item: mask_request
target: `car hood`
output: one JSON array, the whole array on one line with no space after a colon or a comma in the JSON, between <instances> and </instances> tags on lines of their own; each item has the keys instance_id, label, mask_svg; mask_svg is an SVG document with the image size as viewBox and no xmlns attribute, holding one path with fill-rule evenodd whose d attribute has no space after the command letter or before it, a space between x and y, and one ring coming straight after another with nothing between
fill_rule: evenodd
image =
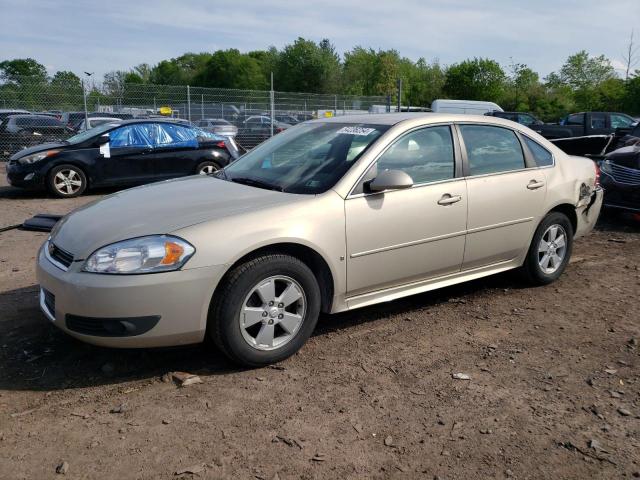
<instances>
[{"instance_id":1,"label":"car hood","mask_svg":"<svg viewBox=\"0 0 640 480\"><path fill-rule=\"evenodd\" d=\"M191 176L147 185L119 192L81 207L62 219L52 231L51 239L60 248L74 255L75 260L84 259L100 247L122 240L153 234L164 234L200 223L248 211L253 211L288 202L302 200L305 196L272 191L230 182L208 176Z\"/></svg>"},{"instance_id":2,"label":"car hood","mask_svg":"<svg viewBox=\"0 0 640 480\"><path fill-rule=\"evenodd\" d=\"M9 160L17 160L31 154L53 149L60 149L68 147L68 144L60 142L50 142L41 144L21 150L11 156Z\"/></svg>"}]
</instances>

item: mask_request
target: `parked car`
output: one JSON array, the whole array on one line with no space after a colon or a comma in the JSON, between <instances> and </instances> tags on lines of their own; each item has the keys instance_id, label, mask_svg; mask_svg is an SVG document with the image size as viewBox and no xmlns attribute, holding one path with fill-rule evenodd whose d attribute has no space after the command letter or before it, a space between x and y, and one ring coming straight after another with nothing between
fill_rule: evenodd
<instances>
[{"instance_id":1,"label":"parked car","mask_svg":"<svg viewBox=\"0 0 640 480\"><path fill-rule=\"evenodd\" d=\"M5 121L7 117L14 115L29 115L32 113L26 110L14 109L0 109L0 124Z\"/></svg>"},{"instance_id":2,"label":"parked car","mask_svg":"<svg viewBox=\"0 0 640 480\"><path fill-rule=\"evenodd\" d=\"M54 325L76 338L98 345L118 347L146 347L198 343L208 337L233 361L253 367L280 361L298 351L313 332L320 312L335 313L371 305L517 268L535 285L555 282L569 262L574 239L592 230L603 200L594 162L566 155L542 137L515 123L492 117L409 113L403 114L359 115L312 121L297 125L250 151L215 175L185 178L121 192L81 208L59 222L38 254L37 267L42 312Z\"/></svg>"},{"instance_id":3,"label":"parked car","mask_svg":"<svg viewBox=\"0 0 640 480\"><path fill-rule=\"evenodd\" d=\"M60 121L67 126L72 129L76 130L78 125L85 119L85 111L74 111L72 112L63 112L60 117Z\"/></svg>"},{"instance_id":4,"label":"parked car","mask_svg":"<svg viewBox=\"0 0 640 480\"><path fill-rule=\"evenodd\" d=\"M78 126L78 130L81 131L88 130L97 126L107 123L116 124L122 122L122 120L118 118L112 117L89 117L86 121L83 119Z\"/></svg>"},{"instance_id":5,"label":"parked car","mask_svg":"<svg viewBox=\"0 0 640 480\"><path fill-rule=\"evenodd\" d=\"M58 120L50 116L37 115L33 114L22 114L9 116L4 120L0 126L0 150L5 158L23 149L45 142L51 142L63 140L73 134L73 130L67 127Z\"/></svg>"},{"instance_id":6,"label":"parked car","mask_svg":"<svg viewBox=\"0 0 640 480\"><path fill-rule=\"evenodd\" d=\"M241 124L236 137L238 143L246 149L250 149L261 143L271 137L271 118L267 116L250 116ZM273 131L274 135L282 132L289 128L291 125L274 120L273 125Z\"/></svg>"},{"instance_id":7,"label":"parked car","mask_svg":"<svg viewBox=\"0 0 640 480\"><path fill-rule=\"evenodd\" d=\"M552 124L543 124L532 127L534 131L549 139L553 139L577 137L596 135L607 135L614 134L618 128L629 128L636 123L635 119L623 113L615 112L581 112L569 115L560 121L558 125Z\"/></svg>"},{"instance_id":8,"label":"parked car","mask_svg":"<svg viewBox=\"0 0 640 480\"><path fill-rule=\"evenodd\" d=\"M483 115L488 112L500 112L504 110L494 102L482 101L460 100L436 99L431 103L431 109L433 112L467 114Z\"/></svg>"},{"instance_id":9,"label":"parked car","mask_svg":"<svg viewBox=\"0 0 640 480\"><path fill-rule=\"evenodd\" d=\"M277 121L291 125L295 125L301 122L300 121L300 120L294 116L289 114L277 114L273 116Z\"/></svg>"},{"instance_id":10,"label":"parked car","mask_svg":"<svg viewBox=\"0 0 640 480\"><path fill-rule=\"evenodd\" d=\"M541 125L544 123L533 115L529 113L523 112L514 112L494 111L484 113L488 116L492 116L509 120L519 123L526 126L531 127L535 125Z\"/></svg>"},{"instance_id":11,"label":"parked car","mask_svg":"<svg viewBox=\"0 0 640 480\"><path fill-rule=\"evenodd\" d=\"M90 112L88 115L89 118L96 117L103 117L116 118L122 120L127 120L134 119L134 115L130 113L112 112Z\"/></svg>"},{"instance_id":12,"label":"parked car","mask_svg":"<svg viewBox=\"0 0 640 480\"><path fill-rule=\"evenodd\" d=\"M46 188L57 197L74 197L80 195L89 187L130 185L139 184L194 174L209 174L227 165L232 158L223 138L201 130L167 121L130 120L117 123L107 123L75 135L63 142L43 144L22 151L12 156L7 166L7 178L11 185L24 188Z\"/></svg>"},{"instance_id":13,"label":"parked car","mask_svg":"<svg viewBox=\"0 0 640 480\"><path fill-rule=\"evenodd\" d=\"M238 132L238 127L232 124L228 121L223 119L208 118L206 119L202 119L196 122L195 121L195 125L204 130L215 134L220 135L231 137L235 137Z\"/></svg>"},{"instance_id":14,"label":"parked car","mask_svg":"<svg viewBox=\"0 0 640 480\"><path fill-rule=\"evenodd\" d=\"M602 175L601 178L602 185L605 190L604 205L610 208L634 212L640 212L640 143L623 147L607 154L600 165Z\"/></svg>"}]
</instances>

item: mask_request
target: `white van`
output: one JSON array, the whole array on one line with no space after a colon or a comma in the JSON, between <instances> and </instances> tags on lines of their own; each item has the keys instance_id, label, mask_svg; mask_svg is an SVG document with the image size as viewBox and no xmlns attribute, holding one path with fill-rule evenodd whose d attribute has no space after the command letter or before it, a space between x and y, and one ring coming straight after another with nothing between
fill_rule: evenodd
<instances>
[{"instance_id":1,"label":"white van","mask_svg":"<svg viewBox=\"0 0 640 480\"><path fill-rule=\"evenodd\" d=\"M469 114L482 115L488 112L495 111L503 112L503 109L495 103L486 101L458 100L437 99L432 102L431 106L432 112Z\"/></svg>"}]
</instances>

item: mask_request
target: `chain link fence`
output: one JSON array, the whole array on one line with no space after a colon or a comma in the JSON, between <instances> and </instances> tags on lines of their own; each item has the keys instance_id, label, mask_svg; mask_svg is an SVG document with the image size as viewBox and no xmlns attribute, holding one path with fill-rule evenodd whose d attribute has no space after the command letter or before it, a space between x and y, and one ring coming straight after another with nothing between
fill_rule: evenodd
<instances>
[{"instance_id":1,"label":"chain link fence","mask_svg":"<svg viewBox=\"0 0 640 480\"><path fill-rule=\"evenodd\" d=\"M291 92L244 90L147 84L131 84L112 82L84 84L76 80L64 81L23 77L0 80L0 158L5 159L17 151L43 142L63 140L76 133L110 119L153 118L170 117L216 133L235 135L237 143L248 149L294 124L311 119L361 113L379 113L394 110L389 97L298 93Z\"/></svg>"}]
</instances>

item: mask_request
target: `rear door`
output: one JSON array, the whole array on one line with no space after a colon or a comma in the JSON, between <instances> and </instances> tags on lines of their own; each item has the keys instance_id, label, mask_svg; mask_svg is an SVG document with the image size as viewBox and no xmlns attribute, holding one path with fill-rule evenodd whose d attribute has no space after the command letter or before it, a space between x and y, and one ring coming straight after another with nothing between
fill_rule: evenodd
<instances>
[{"instance_id":1,"label":"rear door","mask_svg":"<svg viewBox=\"0 0 640 480\"><path fill-rule=\"evenodd\" d=\"M544 169L536 167L531 158L525 155L520 136L508 128L494 125L460 124L458 128L462 138L462 150L464 154L468 196L468 218L466 244L462 269L467 270L509 261L519 256L528 245L538 220L543 213L546 190L546 178Z\"/></svg>"},{"instance_id":2,"label":"rear door","mask_svg":"<svg viewBox=\"0 0 640 480\"><path fill-rule=\"evenodd\" d=\"M154 150L150 154L150 164L154 177L159 180L194 174L197 162L199 145L197 138L197 133L194 129L169 123L146 124L148 134Z\"/></svg>"}]
</instances>

